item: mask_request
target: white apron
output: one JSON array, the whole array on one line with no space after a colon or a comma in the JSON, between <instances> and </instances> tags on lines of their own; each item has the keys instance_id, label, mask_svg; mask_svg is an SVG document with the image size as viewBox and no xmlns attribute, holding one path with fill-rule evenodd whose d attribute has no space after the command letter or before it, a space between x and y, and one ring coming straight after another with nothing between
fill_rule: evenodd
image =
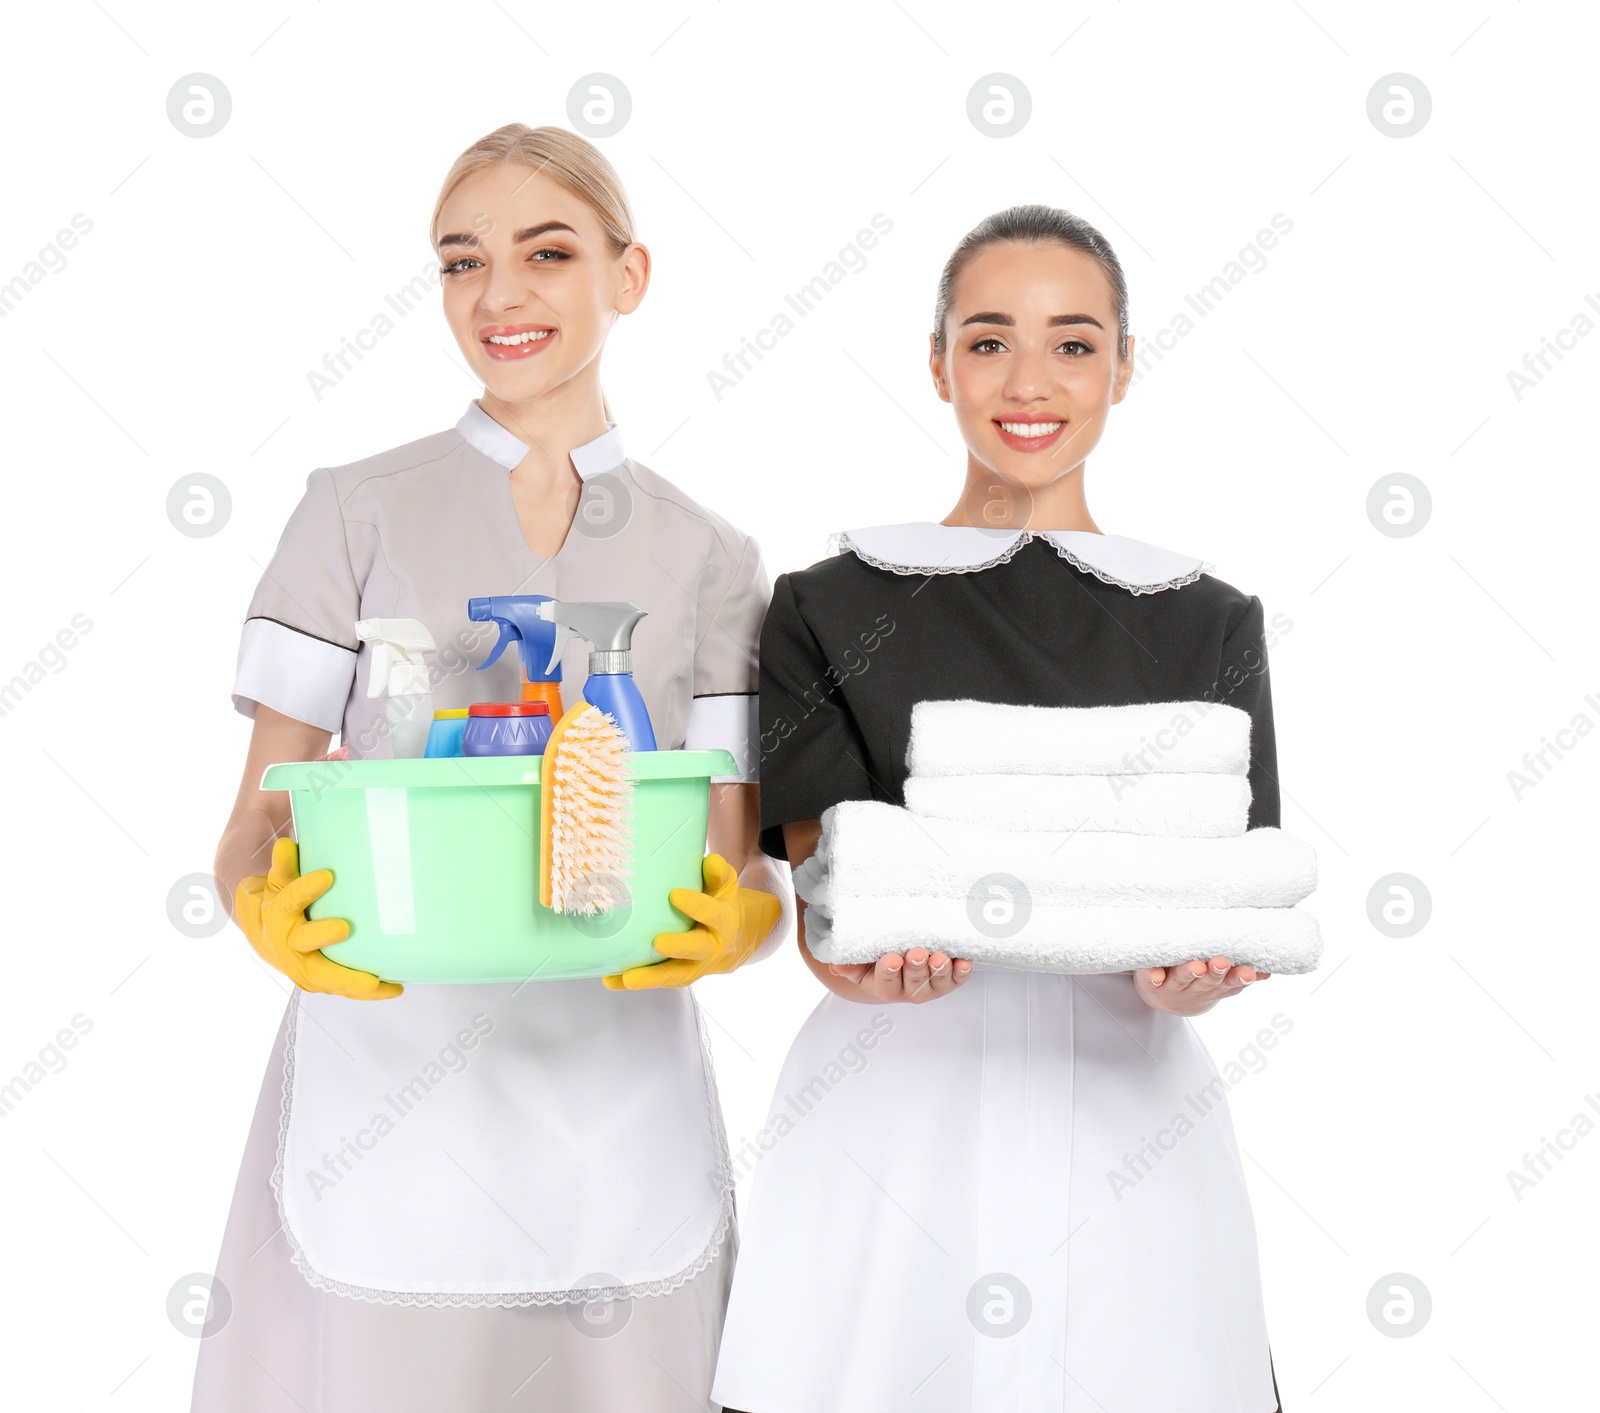
<instances>
[{"instance_id":1,"label":"white apron","mask_svg":"<svg viewBox=\"0 0 1600 1413\"><path fill-rule=\"evenodd\" d=\"M863 1006L829 995L807 1021L787 1060L766 1126L712 1396L728 1406L788 1413L1052 1413L1182 1409L1184 1413L1272 1413L1274 1399L1252 1216L1221 1080L1191 1024L1140 1002L1129 974L1072 977L977 968L958 992L923 1005Z\"/></svg>"},{"instance_id":2,"label":"white apron","mask_svg":"<svg viewBox=\"0 0 1600 1413\"><path fill-rule=\"evenodd\" d=\"M686 991L611 993L596 979L523 985L415 986L393 1000L372 1003L303 992L295 997L286 1051L281 1139L273 1181L296 1264L314 1286L357 1298L418 1305L519 1305L664 1294L699 1272L717 1255L731 1218L725 1142L697 1005Z\"/></svg>"}]
</instances>

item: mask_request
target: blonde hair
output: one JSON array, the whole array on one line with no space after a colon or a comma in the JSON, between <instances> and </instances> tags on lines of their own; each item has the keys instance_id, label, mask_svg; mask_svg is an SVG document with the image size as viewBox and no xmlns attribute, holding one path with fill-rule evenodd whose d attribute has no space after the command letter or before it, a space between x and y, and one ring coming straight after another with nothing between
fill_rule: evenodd
<instances>
[{"instance_id":1,"label":"blonde hair","mask_svg":"<svg viewBox=\"0 0 1600 1413\"><path fill-rule=\"evenodd\" d=\"M480 171L504 163L517 163L542 174L589 207L598 219L615 257L636 241L634 217L619 175L601 151L581 135L556 126L531 127L513 122L495 130L469 146L457 157L446 175L432 214L429 236L430 248L437 248L438 225L443 206L460 183ZM609 405L605 404L605 416L611 420Z\"/></svg>"}]
</instances>

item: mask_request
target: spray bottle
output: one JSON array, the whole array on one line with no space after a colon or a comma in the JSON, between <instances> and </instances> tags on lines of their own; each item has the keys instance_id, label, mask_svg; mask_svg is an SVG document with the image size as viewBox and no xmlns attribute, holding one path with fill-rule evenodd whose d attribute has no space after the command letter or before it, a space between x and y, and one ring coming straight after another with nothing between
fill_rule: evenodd
<instances>
[{"instance_id":1,"label":"spray bottle","mask_svg":"<svg viewBox=\"0 0 1600 1413\"><path fill-rule=\"evenodd\" d=\"M422 655L437 648L426 626L415 619L376 619L359 620L354 626L359 640L368 643L373 652L367 694L373 698L388 690L387 716L395 759L423 757L433 717L430 676Z\"/></svg>"},{"instance_id":2,"label":"spray bottle","mask_svg":"<svg viewBox=\"0 0 1600 1413\"><path fill-rule=\"evenodd\" d=\"M552 721L559 720L563 712L560 690L561 674L558 649L552 656L551 650L556 640L556 627L540 616L540 607L555 600L546 595L501 595L468 599L468 618L477 622L496 622L500 632L498 641L478 670L483 670L494 664L513 641L518 645L523 675L521 701L545 701Z\"/></svg>"},{"instance_id":3,"label":"spray bottle","mask_svg":"<svg viewBox=\"0 0 1600 1413\"><path fill-rule=\"evenodd\" d=\"M546 600L538 605L538 617L554 626L554 642L548 665L556 664L572 632L588 640L592 648L583 695L591 704L613 717L634 751L655 751L657 747L646 706L632 674L631 639L635 626L647 613L628 602L574 603Z\"/></svg>"}]
</instances>

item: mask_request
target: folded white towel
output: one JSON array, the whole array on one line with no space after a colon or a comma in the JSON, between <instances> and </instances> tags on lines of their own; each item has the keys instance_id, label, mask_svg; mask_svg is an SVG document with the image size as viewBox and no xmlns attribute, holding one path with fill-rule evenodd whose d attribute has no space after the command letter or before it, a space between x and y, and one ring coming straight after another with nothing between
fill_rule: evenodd
<instances>
[{"instance_id":1,"label":"folded white towel","mask_svg":"<svg viewBox=\"0 0 1600 1413\"><path fill-rule=\"evenodd\" d=\"M1013 831L1116 831L1121 833L1215 838L1245 833L1252 791L1245 774L1155 774L1135 775L1046 775L991 774L908 777L903 788L906 808L916 815L961 820Z\"/></svg>"},{"instance_id":2,"label":"folded white towel","mask_svg":"<svg viewBox=\"0 0 1600 1413\"><path fill-rule=\"evenodd\" d=\"M1044 906L1010 910L1003 899L994 899L986 912L950 898L852 897L833 918L808 906L806 925L807 946L820 961L839 964L875 961L885 953L920 946L996 967L1071 974L1101 974L1176 963L1216 955L1272 973L1302 974L1315 969L1322 951L1317 918L1302 907L1209 909ZM1005 934L1021 917L1021 926Z\"/></svg>"},{"instance_id":3,"label":"folded white towel","mask_svg":"<svg viewBox=\"0 0 1600 1413\"><path fill-rule=\"evenodd\" d=\"M824 810L818 849L807 862L806 902L831 908L838 922L851 899L867 897L916 897L967 900L977 888L987 902L986 884L1023 893L1035 904L1163 908L1289 908L1316 888L1316 855L1308 844L1275 828L1261 828L1228 838L1181 838L1105 832L1011 832L949 819L923 818L882 802L847 801Z\"/></svg>"},{"instance_id":4,"label":"folded white towel","mask_svg":"<svg viewBox=\"0 0 1600 1413\"><path fill-rule=\"evenodd\" d=\"M1236 707L1197 700L1109 707L1053 708L958 700L917 702L913 707L907 763L912 776L941 776L971 774L1098 775L1161 773L1245 774L1249 765L1250 715Z\"/></svg>"},{"instance_id":5,"label":"folded white towel","mask_svg":"<svg viewBox=\"0 0 1600 1413\"><path fill-rule=\"evenodd\" d=\"M1023 707L965 701L917 703L913 708L904 809L876 802L847 801L824 811L818 851L793 872L796 893L807 901L806 934L812 953L825 963L859 963L918 945L995 966L1060 973L1109 973L1218 955L1271 972L1302 973L1315 969L1322 949L1317 919L1297 904L1316 888L1315 852L1277 829L1248 830L1250 717L1236 708L1194 700L1098 709Z\"/></svg>"}]
</instances>

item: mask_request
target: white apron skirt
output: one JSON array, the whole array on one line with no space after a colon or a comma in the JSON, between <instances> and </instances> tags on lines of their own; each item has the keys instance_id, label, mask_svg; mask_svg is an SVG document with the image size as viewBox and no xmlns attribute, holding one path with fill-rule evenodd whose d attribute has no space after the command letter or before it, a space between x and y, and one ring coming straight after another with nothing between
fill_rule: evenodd
<instances>
[{"instance_id":1,"label":"white apron skirt","mask_svg":"<svg viewBox=\"0 0 1600 1413\"><path fill-rule=\"evenodd\" d=\"M412 986L399 998L374 1003L300 992L290 1010L281 1146L274 1181L297 1262L313 1285L366 1299L411 1304L524 1304L665 1293L707 1263L732 1211L722 1126L697 1005L686 990L610 992L596 978L519 985Z\"/></svg>"},{"instance_id":2,"label":"white apron skirt","mask_svg":"<svg viewBox=\"0 0 1600 1413\"><path fill-rule=\"evenodd\" d=\"M193 1413L436 1413L440 1409L562 1409L564 1413L715 1409L709 1391L736 1247L722 1128L691 997L675 992L675 1002L658 1004L664 993L608 993L597 981L513 987L415 987L393 1001L366 1003L295 993L265 1073L215 1274L232 1300L222 1328L201 1340ZM557 1063L569 1083L559 1088L533 1082L540 1063ZM416 1045L396 1045L391 1037L418 1021ZM617 1025L631 1026L632 1044L620 1056ZM516 1016L538 1020L542 1045ZM659 1002L639 1009L626 1003L645 994ZM655 1112L634 1102L655 1095Z\"/></svg>"},{"instance_id":3,"label":"white apron skirt","mask_svg":"<svg viewBox=\"0 0 1600 1413\"><path fill-rule=\"evenodd\" d=\"M1071 977L977 968L960 990L924 1005L863 1006L829 994L809 1018L788 1055L764 1132L712 1397L749 1413L1104 1413L1272 1413L1275 1407L1252 1213L1221 1079L1190 1022L1146 1007L1128 974Z\"/></svg>"}]
</instances>

